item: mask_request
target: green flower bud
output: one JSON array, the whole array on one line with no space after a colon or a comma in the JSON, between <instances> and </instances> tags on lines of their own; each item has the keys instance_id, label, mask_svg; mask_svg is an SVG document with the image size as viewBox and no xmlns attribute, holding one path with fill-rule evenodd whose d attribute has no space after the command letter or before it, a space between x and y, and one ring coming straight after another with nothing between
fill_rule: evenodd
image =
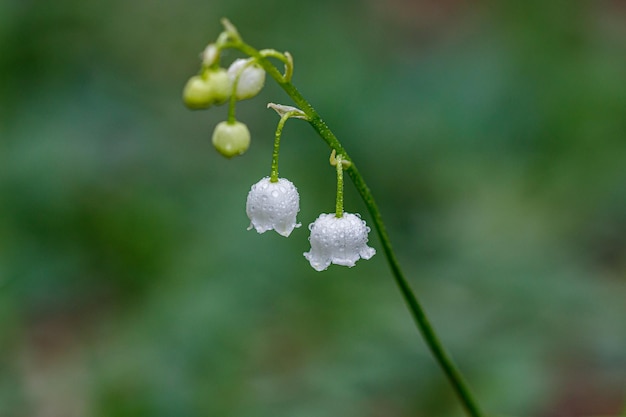
<instances>
[{"instance_id":1,"label":"green flower bud","mask_svg":"<svg viewBox=\"0 0 626 417\"><path fill-rule=\"evenodd\" d=\"M250 142L250 133L246 125L237 121L230 123L225 121L218 124L213 133L212 142L217 151L226 157L230 158L234 156L243 154L248 149Z\"/></svg>"},{"instance_id":2,"label":"green flower bud","mask_svg":"<svg viewBox=\"0 0 626 417\"><path fill-rule=\"evenodd\" d=\"M201 54L202 63L205 67L209 67L215 63L219 60L220 51L214 43L211 43L205 48Z\"/></svg>"},{"instance_id":3,"label":"green flower bud","mask_svg":"<svg viewBox=\"0 0 626 417\"><path fill-rule=\"evenodd\" d=\"M222 68L219 68L214 70L210 70L208 73L208 81L212 90L213 99L216 104L221 104L225 102L229 99L231 94L232 86L230 79L226 70Z\"/></svg>"},{"instance_id":4,"label":"green flower bud","mask_svg":"<svg viewBox=\"0 0 626 417\"><path fill-rule=\"evenodd\" d=\"M186 106L191 109L201 109L210 107L213 103L213 91L208 80L198 75L191 77L185 85L183 93L183 100Z\"/></svg>"},{"instance_id":5,"label":"green flower bud","mask_svg":"<svg viewBox=\"0 0 626 417\"><path fill-rule=\"evenodd\" d=\"M183 91L183 102L191 109L200 109L207 108L214 104L221 104L227 101L230 97L232 86L229 76L226 70L222 68L216 69L206 69L203 74L194 76L189 79Z\"/></svg>"}]
</instances>

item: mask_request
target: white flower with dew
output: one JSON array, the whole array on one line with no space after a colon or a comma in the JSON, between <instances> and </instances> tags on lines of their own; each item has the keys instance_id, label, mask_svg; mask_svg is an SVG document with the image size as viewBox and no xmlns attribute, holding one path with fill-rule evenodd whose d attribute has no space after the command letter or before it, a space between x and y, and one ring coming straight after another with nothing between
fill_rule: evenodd
<instances>
[{"instance_id":1,"label":"white flower with dew","mask_svg":"<svg viewBox=\"0 0 626 417\"><path fill-rule=\"evenodd\" d=\"M270 177L265 177L252 186L247 198L246 207L246 212L251 222L248 230L254 228L259 233L263 233L269 230L274 230L282 236L288 237L294 229L301 226L296 220L297 213L299 212L299 194L294 184L290 181L281 177L275 182L271 182Z\"/></svg>"},{"instance_id":2,"label":"white flower with dew","mask_svg":"<svg viewBox=\"0 0 626 417\"><path fill-rule=\"evenodd\" d=\"M326 270L331 263L344 266L353 267L359 259L370 259L376 252L374 248L367 246L368 236L370 229L362 219L357 215L345 212L339 219L334 213L330 214L321 214L309 227L311 233L309 239L311 246L311 250L303 254L314 269L320 271Z\"/></svg>"},{"instance_id":3,"label":"white flower with dew","mask_svg":"<svg viewBox=\"0 0 626 417\"><path fill-rule=\"evenodd\" d=\"M264 86L265 78L265 71L255 63L251 63L251 59L246 59L240 58L233 62L228 69L228 75L232 84L239 77L235 94L236 98L240 100L251 98L257 95Z\"/></svg>"}]
</instances>

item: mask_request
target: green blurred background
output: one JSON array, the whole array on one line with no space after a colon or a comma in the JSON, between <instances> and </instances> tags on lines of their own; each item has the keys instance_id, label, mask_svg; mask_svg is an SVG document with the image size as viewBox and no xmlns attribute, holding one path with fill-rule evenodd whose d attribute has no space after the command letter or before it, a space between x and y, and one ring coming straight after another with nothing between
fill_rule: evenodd
<instances>
[{"instance_id":1,"label":"green blurred background","mask_svg":"<svg viewBox=\"0 0 626 417\"><path fill-rule=\"evenodd\" d=\"M352 269L334 266L322 274L314 271L301 254L309 249L306 224L334 208L334 171L327 165L328 149L305 122L289 122L284 131L280 173L300 187L302 227L289 238L246 231L245 198L251 184L269 173L275 114L264 107L268 101L291 104L287 96L271 82L257 98L238 105L238 118L249 125L254 141L246 156L227 161L213 150L209 140L214 125L226 117L225 107L196 113L184 109L180 97L185 80L198 70L198 52L220 32L219 18L228 16L251 45L291 51L296 61L294 81L351 152L376 195L404 270L483 407L494 415L570 417L620 414L626 398L626 4L622 1L464 1L455 0L285 1L207 0L158 1L0 0L0 417L162 417L176 416L315 417L462 416L462 410L418 335L390 275L376 235L369 240L380 254ZM350 183L346 188L346 211L366 213ZM226 63L240 55L226 54Z\"/></svg>"}]
</instances>

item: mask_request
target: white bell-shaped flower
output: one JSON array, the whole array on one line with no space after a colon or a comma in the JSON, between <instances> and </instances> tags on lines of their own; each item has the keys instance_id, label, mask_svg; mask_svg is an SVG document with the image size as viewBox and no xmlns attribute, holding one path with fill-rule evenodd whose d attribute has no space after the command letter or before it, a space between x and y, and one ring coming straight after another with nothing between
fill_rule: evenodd
<instances>
[{"instance_id":1,"label":"white bell-shaped flower","mask_svg":"<svg viewBox=\"0 0 626 417\"><path fill-rule=\"evenodd\" d=\"M254 227L258 233L263 233L269 230L274 230L281 235L287 237L290 235L294 228L302 226L296 220L297 213L299 212L299 194L294 184L290 181L280 177L277 182L271 182L270 177L265 177L252 186L247 198L246 207L246 212L251 221L248 231Z\"/></svg>"},{"instance_id":2,"label":"white bell-shaped flower","mask_svg":"<svg viewBox=\"0 0 626 417\"><path fill-rule=\"evenodd\" d=\"M235 93L236 99L241 100L251 98L257 95L264 85L265 79L265 71L255 63L250 63L250 59L244 59L240 58L233 62L227 70L231 83L234 83L239 75L239 79Z\"/></svg>"},{"instance_id":3,"label":"white bell-shaped flower","mask_svg":"<svg viewBox=\"0 0 626 417\"><path fill-rule=\"evenodd\" d=\"M345 212L339 219L334 213L329 214L321 214L309 227L311 233L309 239L312 249L304 255L314 269L320 271L326 270L331 263L351 267L361 258L369 259L376 253L375 249L367 246L368 236L370 229L362 219L357 215Z\"/></svg>"}]
</instances>

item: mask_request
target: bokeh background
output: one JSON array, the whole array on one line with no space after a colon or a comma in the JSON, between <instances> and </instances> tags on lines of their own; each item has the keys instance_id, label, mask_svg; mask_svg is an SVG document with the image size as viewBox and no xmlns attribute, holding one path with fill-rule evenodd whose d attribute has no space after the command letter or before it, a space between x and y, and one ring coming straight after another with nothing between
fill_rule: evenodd
<instances>
[{"instance_id":1,"label":"bokeh background","mask_svg":"<svg viewBox=\"0 0 626 417\"><path fill-rule=\"evenodd\" d=\"M226 117L225 107L191 113L179 99L186 79L197 71L199 51L220 32L219 18L228 16L251 45L290 51L296 59L294 82L323 116L358 163L377 198L405 272L482 405L491 415L553 417L617 416L626 405L626 4L622 1L529 1L518 2L438 0L303 1L195 0L170 1L76 0L43 1L1 0L0 9L0 417L161 417L178 416L313 417L462 416L462 410L418 335L390 275L382 253L349 269L336 266L317 274L301 255L308 249L306 224L334 208L335 181L326 146L303 121L289 122L284 131L280 173L300 187L302 227L289 238L246 231L245 198L251 185L269 172L276 115L264 107L268 101L291 104L287 96L271 82L256 99L240 103L237 115L253 132L253 146L245 156L227 161L211 149L210 136L214 125ZM350 183L346 188L346 210L366 213ZM369 243L382 252L373 232ZM225 63L239 56L234 52L224 56Z\"/></svg>"}]
</instances>

